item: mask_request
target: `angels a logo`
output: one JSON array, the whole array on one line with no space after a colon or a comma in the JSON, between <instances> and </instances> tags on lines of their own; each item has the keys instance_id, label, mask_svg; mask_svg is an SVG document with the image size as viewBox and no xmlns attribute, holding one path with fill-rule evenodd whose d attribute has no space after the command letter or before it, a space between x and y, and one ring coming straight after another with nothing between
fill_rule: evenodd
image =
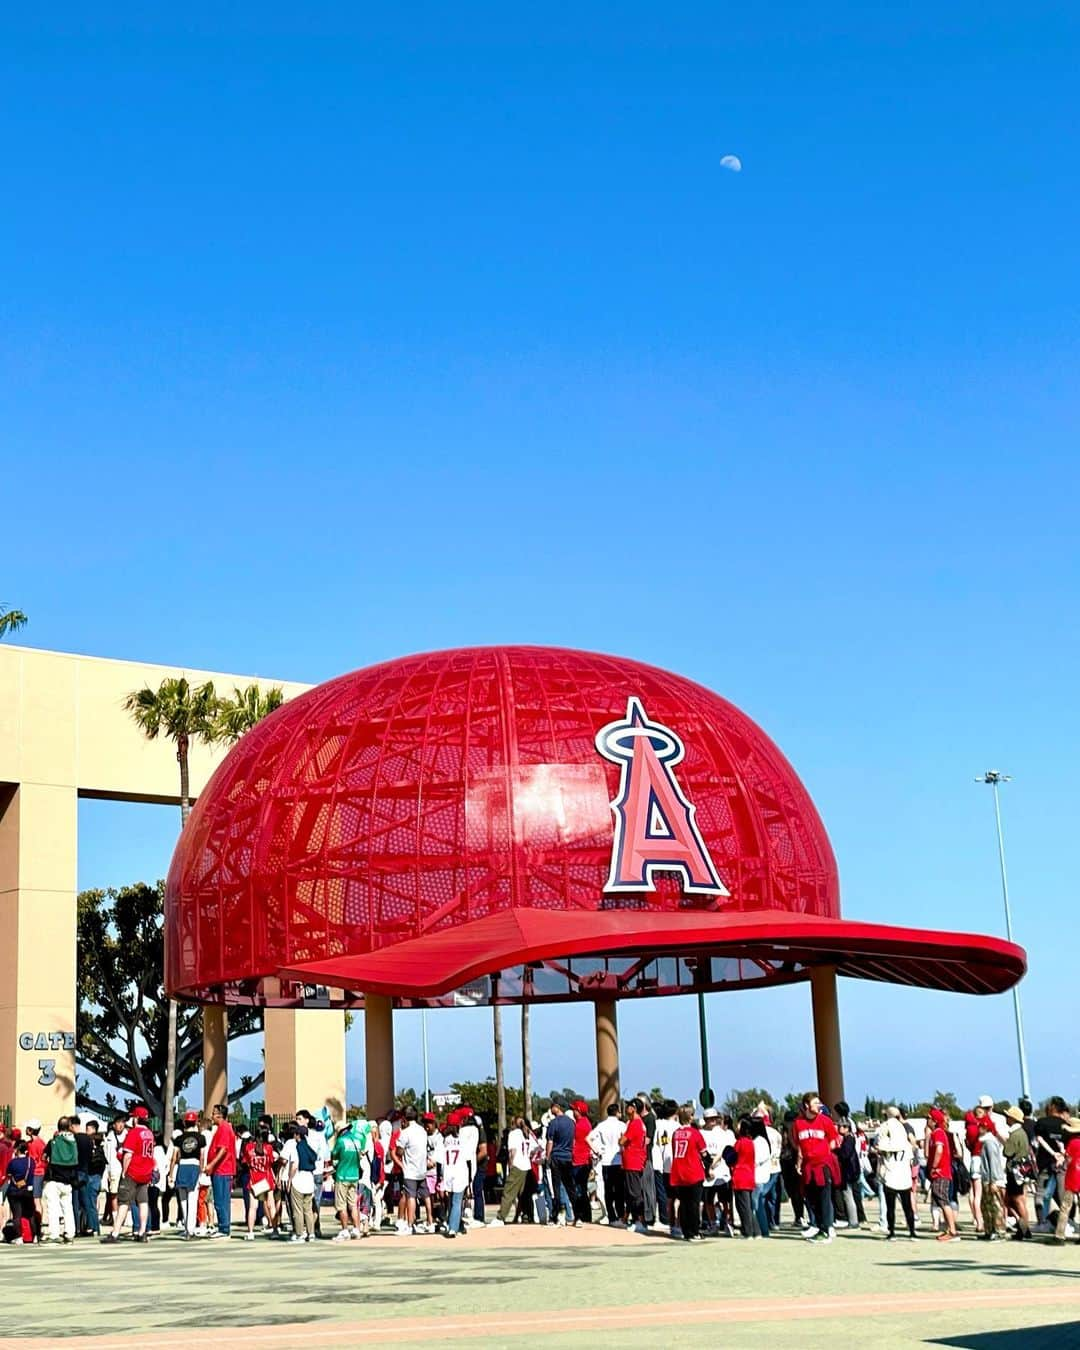
<instances>
[{"instance_id":1,"label":"angels a logo","mask_svg":"<svg viewBox=\"0 0 1080 1350\"><path fill-rule=\"evenodd\" d=\"M729 895L697 827L694 808L679 785L673 769L684 757L684 744L671 729L650 720L640 699L629 697L625 718L605 725L597 734L595 743L600 755L622 767L618 794L611 804L615 822L611 866L606 893L655 891L656 872L681 873L684 893L720 897Z\"/></svg>"}]
</instances>

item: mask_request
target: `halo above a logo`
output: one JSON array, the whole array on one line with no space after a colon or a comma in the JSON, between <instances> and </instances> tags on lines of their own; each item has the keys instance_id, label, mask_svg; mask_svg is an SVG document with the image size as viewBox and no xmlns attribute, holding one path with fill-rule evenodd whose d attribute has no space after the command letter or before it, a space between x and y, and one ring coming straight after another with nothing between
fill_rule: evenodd
<instances>
[{"instance_id":1,"label":"halo above a logo","mask_svg":"<svg viewBox=\"0 0 1080 1350\"><path fill-rule=\"evenodd\" d=\"M594 741L600 755L621 767L619 790L611 805L614 818L614 835L611 865L605 893L655 892L655 873L664 872L680 874L685 894L727 897L730 893L721 879L696 824L694 806L685 795L673 770L685 755L683 742L670 728L650 720L640 699L632 695L628 700L625 718L607 724L599 730Z\"/></svg>"}]
</instances>

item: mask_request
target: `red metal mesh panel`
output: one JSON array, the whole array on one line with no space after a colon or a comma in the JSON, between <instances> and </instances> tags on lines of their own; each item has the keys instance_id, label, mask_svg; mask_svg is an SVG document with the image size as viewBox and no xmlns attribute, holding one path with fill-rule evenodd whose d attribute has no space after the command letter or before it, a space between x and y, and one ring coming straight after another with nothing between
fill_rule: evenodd
<instances>
[{"instance_id":1,"label":"red metal mesh panel","mask_svg":"<svg viewBox=\"0 0 1080 1350\"><path fill-rule=\"evenodd\" d=\"M764 911L839 917L835 863L820 819L789 763L758 727L729 703L690 681L628 660L558 649L516 647L467 649L410 657L346 675L289 702L235 746L198 801L173 860L168 883L169 985L195 996L222 997L222 988L274 975L283 967L328 957L366 953L518 907L559 911L613 909ZM594 744L598 729L625 714L629 696L640 698L650 718L677 733L686 748L676 776L696 810L697 825L732 897L719 901L685 898L677 876L660 874L654 895L605 897L619 768L601 757Z\"/></svg>"}]
</instances>

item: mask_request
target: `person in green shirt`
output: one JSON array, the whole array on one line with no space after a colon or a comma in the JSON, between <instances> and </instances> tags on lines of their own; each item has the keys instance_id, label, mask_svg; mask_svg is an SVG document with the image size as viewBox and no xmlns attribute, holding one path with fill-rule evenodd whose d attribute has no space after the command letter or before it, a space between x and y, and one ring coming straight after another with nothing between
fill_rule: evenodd
<instances>
[{"instance_id":1,"label":"person in green shirt","mask_svg":"<svg viewBox=\"0 0 1080 1350\"><path fill-rule=\"evenodd\" d=\"M337 1134L330 1155L330 1162L333 1168L335 1206L341 1229L333 1241L341 1242L368 1236L368 1217L358 1203L358 1191L365 1175L370 1176L370 1159L373 1153L372 1127L368 1121L359 1118Z\"/></svg>"}]
</instances>

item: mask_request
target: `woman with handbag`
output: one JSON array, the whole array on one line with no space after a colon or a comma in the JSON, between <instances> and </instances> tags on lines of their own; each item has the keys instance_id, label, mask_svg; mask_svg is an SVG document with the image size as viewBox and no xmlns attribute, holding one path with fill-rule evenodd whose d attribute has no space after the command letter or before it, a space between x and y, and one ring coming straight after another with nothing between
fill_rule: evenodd
<instances>
[{"instance_id":1,"label":"woman with handbag","mask_svg":"<svg viewBox=\"0 0 1080 1350\"><path fill-rule=\"evenodd\" d=\"M40 1220L33 1198L33 1161L30 1157L26 1141L20 1138L15 1144L14 1151L8 1161L4 1177L0 1179L7 1185L7 1199L16 1233L12 1246L24 1243L24 1221L29 1227L32 1242L41 1243Z\"/></svg>"},{"instance_id":2,"label":"woman with handbag","mask_svg":"<svg viewBox=\"0 0 1080 1350\"><path fill-rule=\"evenodd\" d=\"M1006 1211L1012 1213L1016 1220L1016 1227L1012 1236L1014 1240L1029 1240L1032 1236L1028 1218L1026 1193L1028 1184L1036 1177L1036 1167L1029 1138L1024 1128L1024 1115L1018 1106L1010 1106L1004 1113L1011 1129L1003 1147L1006 1175L1005 1198Z\"/></svg>"},{"instance_id":3,"label":"woman with handbag","mask_svg":"<svg viewBox=\"0 0 1080 1350\"><path fill-rule=\"evenodd\" d=\"M251 1241L255 1240L255 1222L260 1202L270 1226L271 1236L276 1236L279 1223L276 1190L276 1154L270 1142L270 1130L261 1126L256 1138L247 1140L243 1146L241 1162L246 1167L248 1176L249 1203L247 1207L247 1232L244 1240Z\"/></svg>"}]
</instances>

